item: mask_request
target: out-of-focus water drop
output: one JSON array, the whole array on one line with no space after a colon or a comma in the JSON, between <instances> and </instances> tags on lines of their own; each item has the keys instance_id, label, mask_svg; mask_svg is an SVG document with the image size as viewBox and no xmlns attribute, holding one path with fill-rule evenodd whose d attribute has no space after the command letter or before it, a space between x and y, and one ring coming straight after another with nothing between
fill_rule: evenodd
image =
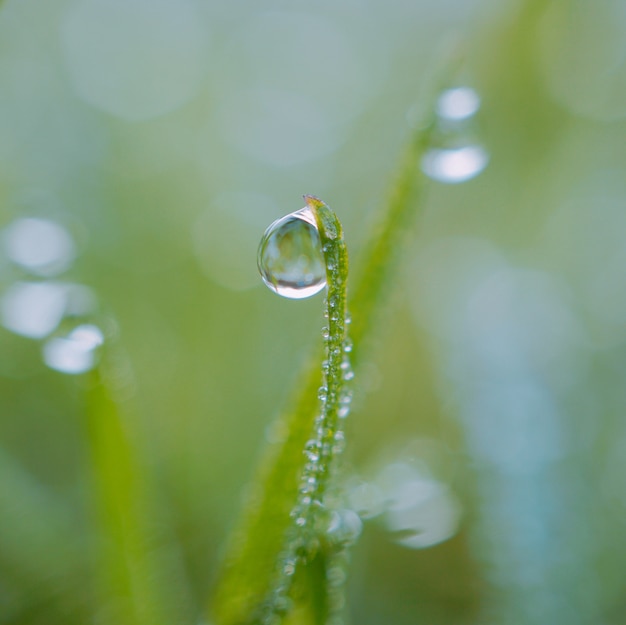
<instances>
[{"instance_id":1,"label":"out-of-focus water drop","mask_svg":"<svg viewBox=\"0 0 626 625\"><path fill-rule=\"evenodd\" d=\"M403 462L389 464L381 473L378 481L387 503L383 518L385 525L395 542L409 548L425 548L447 540L457 532L461 515L461 506L448 487L444 484L428 475L419 472L416 467Z\"/></svg>"},{"instance_id":2,"label":"out-of-focus water drop","mask_svg":"<svg viewBox=\"0 0 626 625\"><path fill-rule=\"evenodd\" d=\"M367 482L361 480L355 481L347 486L347 499L350 506L362 519L368 519L373 518L381 514L384 509L385 504L382 491L376 484Z\"/></svg>"},{"instance_id":3,"label":"out-of-focus water drop","mask_svg":"<svg viewBox=\"0 0 626 625\"><path fill-rule=\"evenodd\" d=\"M468 87L457 87L444 91L440 96L437 103L437 114L442 118L450 120L458 121L467 119L475 114L480 109L480 98L474 90Z\"/></svg>"},{"instance_id":4,"label":"out-of-focus water drop","mask_svg":"<svg viewBox=\"0 0 626 625\"><path fill-rule=\"evenodd\" d=\"M58 326L65 312L67 290L65 285L53 282L16 282L7 289L0 301L0 314L4 327L17 334L34 339L43 338L49 334Z\"/></svg>"},{"instance_id":5,"label":"out-of-focus water drop","mask_svg":"<svg viewBox=\"0 0 626 625\"><path fill-rule=\"evenodd\" d=\"M63 373L72 374L79 374L91 370L96 362L96 350L104 341L104 337L101 331L97 326L90 324L85 324L75 327L66 337L52 337L43 346L42 350L44 363L49 367Z\"/></svg>"},{"instance_id":6,"label":"out-of-focus water drop","mask_svg":"<svg viewBox=\"0 0 626 625\"><path fill-rule=\"evenodd\" d=\"M281 296L293 299L307 298L320 292L326 284L325 264L318 230L312 213L309 208L304 208L277 220L270 225L263 236L258 250L258 267L265 284L272 290Z\"/></svg>"},{"instance_id":7,"label":"out-of-focus water drop","mask_svg":"<svg viewBox=\"0 0 626 625\"><path fill-rule=\"evenodd\" d=\"M61 44L71 84L80 98L94 107L127 121L134 122L151 119L173 111L189 101L200 89L209 59L207 29L197 3L184 0L80 0L71 4L62 19L60 27Z\"/></svg>"},{"instance_id":8,"label":"out-of-focus water drop","mask_svg":"<svg viewBox=\"0 0 626 625\"><path fill-rule=\"evenodd\" d=\"M468 87L456 87L443 91L439 96L436 109L437 119L430 147L423 157L421 163L421 169L428 176L437 181L448 184L454 184L467 181L475 177L483 171L489 162L489 154L481 144L472 138L473 117L480 107L481 101L476 91Z\"/></svg>"},{"instance_id":9,"label":"out-of-focus water drop","mask_svg":"<svg viewBox=\"0 0 626 625\"><path fill-rule=\"evenodd\" d=\"M24 269L37 275L48 276L59 274L69 267L75 256L75 248L73 240L65 228L53 221L39 218L21 218L10 224L3 233L3 240L6 253L10 260Z\"/></svg>"},{"instance_id":10,"label":"out-of-focus water drop","mask_svg":"<svg viewBox=\"0 0 626 625\"><path fill-rule=\"evenodd\" d=\"M362 522L359 516L355 511L348 509L340 509L331 511L327 519L326 536L328 540L335 544L348 545L353 544L360 536L362 529Z\"/></svg>"},{"instance_id":11,"label":"out-of-focus water drop","mask_svg":"<svg viewBox=\"0 0 626 625\"><path fill-rule=\"evenodd\" d=\"M461 147L449 148L432 148L426 152L422 160L421 166L424 173L431 178L443 183L454 184L467 181L475 177L483 171L488 164L489 156L485 149L479 145L466 145Z\"/></svg>"}]
</instances>

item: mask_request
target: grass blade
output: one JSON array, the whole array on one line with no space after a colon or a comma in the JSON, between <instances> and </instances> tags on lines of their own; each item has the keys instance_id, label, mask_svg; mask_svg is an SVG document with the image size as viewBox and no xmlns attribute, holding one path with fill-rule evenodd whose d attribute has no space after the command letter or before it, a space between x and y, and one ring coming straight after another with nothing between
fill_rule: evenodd
<instances>
[{"instance_id":1,"label":"grass blade","mask_svg":"<svg viewBox=\"0 0 626 625\"><path fill-rule=\"evenodd\" d=\"M303 450L313 428L318 408L317 392L322 379L317 358L304 374L300 387L282 418L280 430L286 432L284 440L269 446L264 456L240 525L232 536L215 596L212 612L217 625L243 625L262 622L259 611L272 587L276 560L284 549L286 535L290 522L290 512L298 498L299 478L304 468ZM419 208L419 199L425 180L419 169L420 162L430 143L435 120L435 98L441 84L445 84L452 69L451 63L438 79L432 94L424 108L425 114L419 127L415 132L403 158L394 191L366 248L366 258L360 268L349 306L354 316L351 332L353 365L358 366L364 343L386 299L386 295L403 248L402 241L414 220ZM301 622L317 622L314 608Z\"/></svg>"},{"instance_id":2,"label":"grass blade","mask_svg":"<svg viewBox=\"0 0 626 625\"><path fill-rule=\"evenodd\" d=\"M123 403L117 400L118 390L102 372L109 370L102 366L94 374L88 397L92 453L94 498L100 534L97 578L96 583L100 600L102 622L120 625L163 625L188 620L188 608L179 570L173 571L172 545L164 538L156 512L154 490L149 483L146 470L132 432L132 422Z\"/></svg>"}]
</instances>

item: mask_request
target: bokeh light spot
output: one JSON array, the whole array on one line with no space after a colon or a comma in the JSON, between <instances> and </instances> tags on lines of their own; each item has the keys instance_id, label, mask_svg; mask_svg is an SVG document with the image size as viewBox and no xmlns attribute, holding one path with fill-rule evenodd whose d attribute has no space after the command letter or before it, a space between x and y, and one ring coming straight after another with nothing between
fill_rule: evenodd
<instances>
[{"instance_id":1,"label":"bokeh light spot","mask_svg":"<svg viewBox=\"0 0 626 625\"><path fill-rule=\"evenodd\" d=\"M470 145L451 149L431 149L424 156L422 163L422 169L426 175L439 182L453 184L467 181L475 177L483 171L488 163L489 157L484 148L478 145Z\"/></svg>"},{"instance_id":2,"label":"bokeh light spot","mask_svg":"<svg viewBox=\"0 0 626 625\"><path fill-rule=\"evenodd\" d=\"M73 84L79 96L94 107L128 121L137 121L153 118L177 109L195 95L201 84L207 68L207 30L194 4L187 0L80 0L69 9L62 24L62 42L67 66Z\"/></svg>"},{"instance_id":3,"label":"bokeh light spot","mask_svg":"<svg viewBox=\"0 0 626 625\"><path fill-rule=\"evenodd\" d=\"M55 222L46 219L32 218L23 218L15 221L6 228L3 234L5 250L10 260L37 275L50 276L60 273L69 267L75 255L75 248L73 240L65 228Z\"/></svg>"},{"instance_id":4,"label":"bokeh light spot","mask_svg":"<svg viewBox=\"0 0 626 625\"><path fill-rule=\"evenodd\" d=\"M0 304L3 325L9 330L17 334L31 338L43 338L54 330L60 322L64 314L66 303L66 288L62 284L51 282L17 282L10 286L3 295Z\"/></svg>"},{"instance_id":5,"label":"bokeh light spot","mask_svg":"<svg viewBox=\"0 0 626 625\"><path fill-rule=\"evenodd\" d=\"M94 366L96 358L95 349L104 342L103 334L97 326L90 324L85 324L77 327L66 337L55 337L48 340L43 346L42 351L45 364L51 368L63 373L72 374L78 374L88 371Z\"/></svg>"}]
</instances>

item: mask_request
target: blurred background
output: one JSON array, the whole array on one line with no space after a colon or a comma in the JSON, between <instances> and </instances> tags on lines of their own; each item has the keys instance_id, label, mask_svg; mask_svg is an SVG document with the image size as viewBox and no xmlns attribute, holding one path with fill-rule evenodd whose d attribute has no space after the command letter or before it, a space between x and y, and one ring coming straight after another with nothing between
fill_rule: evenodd
<instances>
[{"instance_id":1,"label":"blurred background","mask_svg":"<svg viewBox=\"0 0 626 625\"><path fill-rule=\"evenodd\" d=\"M299 368L320 339L321 298L290 302L265 289L256 270L257 243L270 221L300 208L304 192L323 197L342 219L353 266L359 262L371 219L386 197L424 85L450 36L464 42L467 61L438 103L438 140L421 164L432 182L370 360L360 373L348 433L350 502L366 522L354 554L347 612L358 625L624 624L626 617L626 12L623 0L461 0L272 2L189 0L4 0L0 13L0 624L202 623L226 539L270 425L286 400ZM120 504L118 484L126 486L128 449L111 445L103 453L86 416L85 389L102 341L119 344L129 443L147 487L126 492L129 507L144 497L151 529L133 542L124 531L117 538L101 508ZM119 553L131 569L141 540L156 564L134 578L168 577L156 584L171 616L125 618L113 583L98 582L107 554Z\"/></svg>"}]
</instances>

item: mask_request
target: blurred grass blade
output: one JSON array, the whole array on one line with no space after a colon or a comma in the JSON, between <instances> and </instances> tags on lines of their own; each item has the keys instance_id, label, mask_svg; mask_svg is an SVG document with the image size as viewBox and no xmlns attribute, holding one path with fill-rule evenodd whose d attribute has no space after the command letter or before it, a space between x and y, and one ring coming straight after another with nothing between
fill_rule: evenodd
<instances>
[{"instance_id":1,"label":"blurred grass blade","mask_svg":"<svg viewBox=\"0 0 626 625\"><path fill-rule=\"evenodd\" d=\"M86 551L86 539L77 533L68 510L55 497L23 470L12 457L0 449L0 551L3 563L3 578L6 583L15 578L24 589L24 594L13 601L13 605L3 605L1 609L0 622L18 622L20 610L31 610L33 605L41 605L52 621L66 619L76 622L84 621L89 613L91 597L83 592L75 592L88 572L88 559Z\"/></svg>"},{"instance_id":2,"label":"blurred grass blade","mask_svg":"<svg viewBox=\"0 0 626 625\"><path fill-rule=\"evenodd\" d=\"M154 498L146 478L147 474L145 467L139 459L141 455L135 444L129 416L122 408L123 404L115 399L116 389L107 383L110 377L102 376L102 367L94 374L88 400L94 479L95 503L99 521L100 536L97 583L101 605L101 622L119 625L164 625L182 621L179 608L184 602L180 597L181 588L179 572L170 569L169 547L161 544L160 529L154 518ZM178 577L179 583L173 583Z\"/></svg>"},{"instance_id":3,"label":"blurred grass blade","mask_svg":"<svg viewBox=\"0 0 626 625\"><path fill-rule=\"evenodd\" d=\"M277 429L285 433L284 440L270 445L263 458L243 514L242 521L232 536L211 610L217 625L242 625L259 622L254 615L269 591L276 561L284 543L286 531L290 521L289 514L298 495L298 480L303 464L303 450L311 432L318 408L317 391L320 385L319 358L313 358ZM387 293L403 248L402 244L420 206L418 199L426 181L419 168L422 156L429 146L435 119L436 96L458 64L456 57L437 77L423 107L424 114L403 158L394 191L364 252L362 265L357 268L357 281L348 305L353 319L350 335L353 342L352 363L357 366L363 345L377 316L387 300ZM309 599L311 610L297 622L318 623L315 612L324 613L318 601Z\"/></svg>"}]
</instances>

